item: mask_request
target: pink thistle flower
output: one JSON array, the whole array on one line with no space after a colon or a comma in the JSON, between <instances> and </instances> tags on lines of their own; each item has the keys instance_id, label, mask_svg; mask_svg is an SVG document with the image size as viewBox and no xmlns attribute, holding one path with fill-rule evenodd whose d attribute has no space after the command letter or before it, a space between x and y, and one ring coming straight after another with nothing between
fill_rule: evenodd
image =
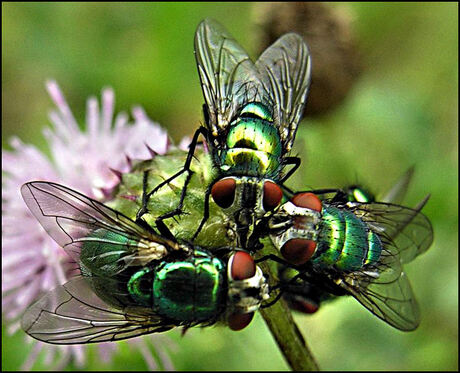
<instances>
[{"instance_id":1,"label":"pink thistle flower","mask_svg":"<svg viewBox=\"0 0 460 373\"><path fill-rule=\"evenodd\" d=\"M48 91L57 108L49 114L54 128L46 128L43 133L47 138L51 155L50 160L34 146L22 143L17 137L10 140L13 151L2 150L2 213L2 297L3 315L9 324L8 330L11 334L20 329L20 319L26 309L46 292L65 282L76 269L76 265L48 235L28 210L20 194L20 188L23 183L34 180L52 181L66 185L96 199L102 199L119 181L118 174L130 171L131 159L150 159L153 154L167 153L170 142L166 131L150 120L140 106L133 109L134 123L129 124L126 113L119 113L114 119L114 92L109 88L102 91L101 110L96 98L92 97L87 102L86 129L81 130L56 82L47 82ZM79 368L85 365L86 345L72 345L60 346L45 344L26 336L29 342L36 344L22 366L23 371L31 369L41 351L45 351L45 362L52 369L62 369L73 359ZM141 352L150 370L157 369L157 362L150 351L152 346L165 369L174 369L165 347L175 349L169 337L159 334L146 336L123 342L134 347ZM107 362L118 349L117 343L100 343L98 346L101 360Z\"/></svg>"}]
</instances>

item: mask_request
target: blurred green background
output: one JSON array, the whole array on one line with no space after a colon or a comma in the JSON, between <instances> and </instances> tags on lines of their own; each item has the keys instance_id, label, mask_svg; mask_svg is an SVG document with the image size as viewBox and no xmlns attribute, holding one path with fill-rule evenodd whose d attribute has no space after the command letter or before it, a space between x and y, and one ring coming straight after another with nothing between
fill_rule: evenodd
<instances>
[{"instance_id":1,"label":"blurred green background","mask_svg":"<svg viewBox=\"0 0 460 373\"><path fill-rule=\"evenodd\" d=\"M359 181L377 192L384 192L412 165L416 165L416 173L406 201L411 207L431 192L431 198L424 211L434 224L435 240L431 249L406 268L421 307L422 323L415 332L405 333L393 329L376 318L353 299L343 299L324 307L312 317L297 315L296 320L321 368L327 370L458 370L458 3L330 3L332 7L342 8L352 16L352 28L367 67L342 105L325 116L303 120L298 132L296 150L304 163L288 184L295 189L337 187ZM197 23L206 16L218 19L251 52L253 25L251 21L252 3L2 3L2 144L6 149L9 136L18 135L24 142L43 147L46 143L41 132L52 104L44 88L45 79L54 78L59 83L76 117L83 123L87 96L99 94L103 87L112 85L116 94L116 111L129 111L133 104L141 104L151 118L170 130L175 141L194 131L200 123L202 98L193 52L193 38ZM178 347L171 355L177 370L277 370L288 369L261 317L257 316L249 328L237 333L221 328L191 329L182 339L177 332L170 333ZM87 370L142 370L147 368L139 352L123 349L108 366L91 354ZM23 332L8 337L2 327L2 370L18 370L24 359ZM42 361L34 369L47 369Z\"/></svg>"}]
</instances>

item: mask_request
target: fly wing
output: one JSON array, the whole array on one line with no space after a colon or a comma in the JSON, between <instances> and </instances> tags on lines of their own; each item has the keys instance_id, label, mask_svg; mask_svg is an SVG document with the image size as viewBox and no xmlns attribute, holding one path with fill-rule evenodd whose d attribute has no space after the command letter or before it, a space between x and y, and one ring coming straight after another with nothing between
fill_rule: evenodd
<instances>
[{"instance_id":1,"label":"fly wing","mask_svg":"<svg viewBox=\"0 0 460 373\"><path fill-rule=\"evenodd\" d=\"M279 38L276 42L266 49L256 62L256 66L260 73L265 90L271 96L271 100L274 104L274 120L280 131L281 138L286 151L290 150L293 144L298 124L301 120L311 78L311 67L310 54L307 46L303 39L298 34L290 33Z\"/></svg>"},{"instance_id":2,"label":"fly wing","mask_svg":"<svg viewBox=\"0 0 460 373\"><path fill-rule=\"evenodd\" d=\"M391 203L398 204L402 203L408 189L410 183L413 177L414 172L415 168L412 165L406 172L384 196L382 197L381 202L386 202Z\"/></svg>"},{"instance_id":3,"label":"fly wing","mask_svg":"<svg viewBox=\"0 0 460 373\"><path fill-rule=\"evenodd\" d=\"M24 184L21 188L23 199L30 210L51 237L78 263L82 246L86 244L100 245L110 249L117 268L121 271L127 266L133 264L145 263L155 259L160 259L170 250L179 250L178 245L147 230L123 214L114 210L103 204L69 188L55 183L38 181ZM106 257L103 260L106 265L110 265L110 259Z\"/></svg>"},{"instance_id":4,"label":"fly wing","mask_svg":"<svg viewBox=\"0 0 460 373\"><path fill-rule=\"evenodd\" d=\"M56 288L48 293L29 308L24 315L21 322L23 328L30 336L41 341L54 344L76 344L115 341L150 333L166 331L175 326L167 322L157 315L153 314L151 310L143 308L116 308L104 301L94 293L86 278L78 276L72 279L65 284Z\"/></svg>"},{"instance_id":5,"label":"fly wing","mask_svg":"<svg viewBox=\"0 0 460 373\"><path fill-rule=\"evenodd\" d=\"M428 196L414 209L386 203L349 203L348 205L355 214L364 221L378 234L382 241L393 253L393 255L398 256L402 263L411 262L414 258L428 250L432 243L433 239L433 229L430 221L421 211L430 196Z\"/></svg>"},{"instance_id":6,"label":"fly wing","mask_svg":"<svg viewBox=\"0 0 460 373\"><path fill-rule=\"evenodd\" d=\"M203 93L208 110L209 120L206 124L214 137L217 137L220 131L225 131L228 126L242 104L253 101L259 101L262 93L261 84L258 77L258 73L246 52L222 26L213 20L207 19L199 24L195 36L195 55Z\"/></svg>"},{"instance_id":7,"label":"fly wing","mask_svg":"<svg viewBox=\"0 0 460 373\"><path fill-rule=\"evenodd\" d=\"M408 331L416 329L420 322L420 315L419 308L414 295L409 281L406 275L402 270L399 258L388 252L384 253L378 266L365 268L366 270L357 271L344 276L339 285L347 291L365 307L378 317L394 327L401 330Z\"/></svg>"},{"instance_id":8,"label":"fly wing","mask_svg":"<svg viewBox=\"0 0 460 373\"><path fill-rule=\"evenodd\" d=\"M354 297L364 306L377 316L392 326L405 331L414 330L419 325L420 319L419 309L408 279L402 268L402 263L409 262L429 248L432 242L433 236L432 226L427 217L420 212L428 198L414 209L392 204L375 202L371 203L348 202L345 207L367 224L369 228L378 235L383 245L383 249L379 259L376 263L366 265L360 270L347 273L331 271L331 280Z\"/></svg>"}]
</instances>

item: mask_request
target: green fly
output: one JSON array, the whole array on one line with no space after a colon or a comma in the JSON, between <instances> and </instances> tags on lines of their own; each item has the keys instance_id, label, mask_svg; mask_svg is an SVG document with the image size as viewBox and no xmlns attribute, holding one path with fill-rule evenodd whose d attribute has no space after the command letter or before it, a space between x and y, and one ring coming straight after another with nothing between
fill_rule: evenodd
<instances>
[{"instance_id":1,"label":"green fly","mask_svg":"<svg viewBox=\"0 0 460 373\"><path fill-rule=\"evenodd\" d=\"M356 196L372 196L363 189L355 187L336 192L334 197L320 201L314 193L301 193L294 195L292 199L281 207L269 223L272 230L271 239L286 260L281 262L297 272L286 270L282 274L282 281L288 292L301 297L290 297L300 301L294 307L308 313L315 312L320 303L334 296L351 295L374 314L389 324L401 330L413 330L418 326L420 319L419 310L408 279L401 266L428 250L433 240L432 223L420 212L428 200L428 196L413 209L386 202L377 202L370 200L356 200ZM394 188L388 195L396 202L404 193ZM404 180L396 185L404 185Z\"/></svg>"},{"instance_id":2,"label":"green fly","mask_svg":"<svg viewBox=\"0 0 460 373\"><path fill-rule=\"evenodd\" d=\"M114 341L151 333L161 332L180 326L187 328L196 325L206 326L222 320L233 330L239 330L248 325L262 301L268 298L268 287L262 272L247 252L223 248L210 251L199 247L177 242L169 230L160 221L156 231L148 225L141 225L120 212L69 188L55 183L38 181L24 184L21 189L25 203L46 231L76 263L81 273L64 284L47 293L27 310L22 319L22 327L31 336L42 341L55 344L69 344Z\"/></svg>"},{"instance_id":3,"label":"green fly","mask_svg":"<svg viewBox=\"0 0 460 373\"><path fill-rule=\"evenodd\" d=\"M311 283L301 279L298 275L300 273L290 266L279 264L279 271L280 285L283 297L292 309L308 314L315 313L323 303L338 298L332 294L328 290L327 284ZM330 190L336 193L334 197L335 202L342 201L342 203L353 202L371 203L377 201L389 203L401 204L402 203L414 173L414 167L411 167L394 185L389 191L378 198L367 188L357 184L353 184L346 187L341 190ZM422 207L423 202L414 208L420 210Z\"/></svg>"},{"instance_id":4,"label":"green fly","mask_svg":"<svg viewBox=\"0 0 460 373\"><path fill-rule=\"evenodd\" d=\"M211 20L205 20L198 26L195 36L195 55L205 102L203 107L205 122L194 134L186 161L183 168L145 195L146 202L156 191L186 171L190 177L190 166L199 137L203 135L212 158L213 180L207 187L204 198L204 215L194 235L195 239L209 217L209 196L224 210L231 223L237 246L247 249L254 247L249 242L256 220L280 205L283 195L281 186L300 164L300 158L288 156L293 144L298 124L301 120L310 82L311 67L308 47L299 35L292 33L284 35L262 53L254 64L246 52L220 24ZM181 213L187 187L187 179L177 208L159 218L164 219ZM148 210L145 203L137 215L138 221ZM287 172L285 166L293 166Z\"/></svg>"}]
</instances>

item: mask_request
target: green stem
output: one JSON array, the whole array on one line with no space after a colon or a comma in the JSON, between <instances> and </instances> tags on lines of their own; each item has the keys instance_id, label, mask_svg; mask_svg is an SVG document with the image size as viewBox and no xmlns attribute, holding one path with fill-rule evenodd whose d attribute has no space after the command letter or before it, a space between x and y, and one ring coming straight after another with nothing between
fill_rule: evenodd
<instances>
[{"instance_id":1,"label":"green stem","mask_svg":"<svg viewBox=\"0 0 460 373\"><path fill-rule=\"evenodd\" d=\"M261 309L260 311L272 334L285 358L292 370L301 371L318 371L319 367L309 349L301 333L293 319L292 315L285 301L282 298L270 307ZM268 275L272 282L278 282L278 278L276 269L277 264L269 260L258 263L264 273ZM278 253L271 243L272 242L266 241L264 247L256 256L260 257L271 254L277 255Z\"/></svg>"}]
</instances>

